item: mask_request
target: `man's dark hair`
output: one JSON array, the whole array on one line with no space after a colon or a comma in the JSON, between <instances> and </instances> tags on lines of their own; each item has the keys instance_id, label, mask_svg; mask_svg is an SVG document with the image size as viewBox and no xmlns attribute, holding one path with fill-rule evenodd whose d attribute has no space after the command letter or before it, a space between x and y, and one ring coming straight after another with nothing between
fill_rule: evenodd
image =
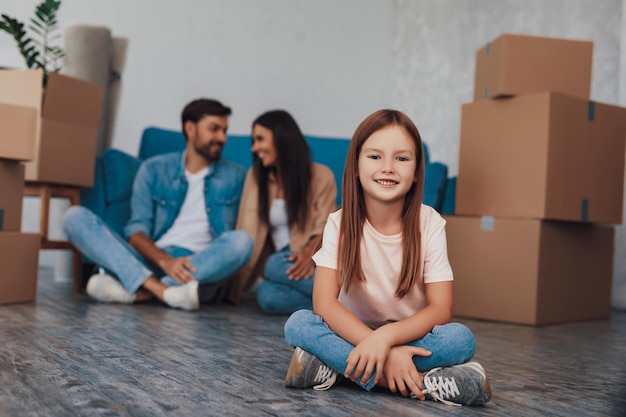
<instances>
[{"instance_id":1,"label":"man's dark hair","mask_svg":"<svg viewBox=\"0 0 626 417\"><path fill-rule=\"evenodd\" d=\"M201 98L193 101L186 105L181 114L182 128L186 138L185 128L184 127L186 122L189 121L196 123L205 116L209 115L216 116L227 116L231 115L231 109L220 102L212 99Z\"/></svg>"}]
</instances>

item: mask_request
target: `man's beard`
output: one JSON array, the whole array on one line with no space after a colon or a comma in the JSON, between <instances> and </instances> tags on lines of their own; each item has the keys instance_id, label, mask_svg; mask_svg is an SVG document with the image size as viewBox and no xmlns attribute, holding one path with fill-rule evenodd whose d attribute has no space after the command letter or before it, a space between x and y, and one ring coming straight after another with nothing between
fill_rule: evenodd
<instances>
[{"instance_id":1,"label":"man's beard","mask_svg":"<svg viewBox=\"0 0 626 417\"><path fill-rule=\"evenodd\" d=\"M195 151L204 157L210 162L214 162L220 159L222 150L224 145L220 142L216 141L210 141L207 145L203 146L198 145L197 140L194 144Z\"/></svg>"}]
</instances>

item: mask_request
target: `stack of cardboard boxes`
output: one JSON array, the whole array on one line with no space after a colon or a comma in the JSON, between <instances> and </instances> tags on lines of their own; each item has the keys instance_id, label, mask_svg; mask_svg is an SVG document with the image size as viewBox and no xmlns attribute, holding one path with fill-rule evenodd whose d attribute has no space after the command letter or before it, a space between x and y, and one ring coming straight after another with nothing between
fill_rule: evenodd
<instances>
[{"instance_id":1,"label":"stack of cardboard boxes","mask_svg":"<svg viewBox=\"0 0 626 417\"><path fill-rule=\"evenodd\" d=\"M45 184L57 184L73 186L91 186L93 181L97 134L102 98L102 86L54 73L50 75L44 95L42 70L1 70L0 78L0 304L29 301L36 300L38 262L41 234L20 233L25 180Z\"/></svg>"},{"instance_id":2,"label":"stack of cardboard boxes","mask_svg":"<svg viewBox=\"0 0 626 417\"><path fill-rule=\"evenodd\" d=\"M32 301L36 298L38 261L40 242L40 235L30 233L21 233L22 204L24 192L25 168L23 161L31 161L34 156L34 143L38 115L37 108L5 102L5 85L0 84L0 134L0 271L0 304L19 302Z\"/></svg>"},{"instance_id":3,"label":"stack of cardboard boxes","mask_svg":"<svg viewBox=\"0 0 626 417\"><path fill-rule=\"evenodd\" d=\"M624 167L626 135L626 109L588 100L591 92L592 42L504 34L477 51L473 102L462 105L459 163L455 216L446 216L449 257L455 274L454 315L509 322L538 325L588 319L607 318L610 314L614 235L613 225L622 223Z\"/></svg>"}]
</instances>

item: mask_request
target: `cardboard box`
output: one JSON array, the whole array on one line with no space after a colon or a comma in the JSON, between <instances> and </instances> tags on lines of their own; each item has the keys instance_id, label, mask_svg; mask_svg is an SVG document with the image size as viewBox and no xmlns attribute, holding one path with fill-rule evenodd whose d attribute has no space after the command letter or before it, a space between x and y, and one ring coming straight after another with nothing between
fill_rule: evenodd
<instances>
[{"instance_id":1,"label":"cardboard box","mask_svg":"<svg viewBox=\"0 0 626 417\"><path fill-rule=\"evenodd\" d=\"M445 216L449 258L454 274L454 314L459 316L515 323L535 325L553 324L580 320L609 318L611 309L611 296L614 241L613 227L588 224L526 219L503 219L488 217Z\"/></svg>"},{"instance_id":2,"label":"cardboard box","mask_svg":"<svg viewBox=\"0 0 626 417\"><path fill-rule=\"evenodd\" d=\"M552 91L583 98L590 98L592 64L593 42L510 34L503 34L477 51L475 65L474 100L536 92Z\"/></svg>"},{"instance_id":3,"label":"cardboard box","mask_svg":"<svg viewBox=\"0 0 626 417\"><path fill-rule=\"evenodd\" d=\"M22 205L24 193L24 165L18 161L0 159L0 232L5 231L17 231L21 230Z\"/></svg>"},{"instance_id":4,"label":"cardboard box","mask_svg":"<svg viewBox=\"0 0 626 417\"><path fill-rule=\"evenodd\" d=\"M544 92L496 100L483 100L462 105L459 163L455 213L461 215L491 215L497 217L530 218L618 224L622 222L623 208L624 170L626 131L626 108L592 102L555 93Z\"/></svg>"},{"instance_id":5,"label":"cardboard box","mask_svg":"<svg viewBox=\"0 0 626 417\"><path fill-rule=\"evenodd\" d=\"M24 161L28 161L34 158L36 132L38 114L36 108L14 105L9 105L0 103L0 158L4 158Z\"/></svg>"},{"instance_id":6,"label":"cardboard box","mask_svg":"<svg viewBox=\"0 0 626 417\"><path fill-rule=\"evenodd\" d=\"M41 238L40 234L11 232L0 232L0 265L2 265L2 274L0 274L0 304L4 304L35 301L37 294L38 261Z\"/></svg>"},{"instance_id":7,"label":"cardboard box","mask_svg":"<svg viewBox=\"0 0 626 417\"><path fill-rule=\"evenodd\" d=\"M44 96L42 85L42 70L2 70L0 74L0 103L4 104L36 109L36 114L40 115L36 120L33 155L33 160L26 164L26 180L88 187L93 185L94 168L103 91L102 86L56 73L50 74ZM24 120L16 120L7 127L2 127L10 132L16 132L26 129ZM14 159L28 160L18 156Z\"/></svg>"}]
</instances>

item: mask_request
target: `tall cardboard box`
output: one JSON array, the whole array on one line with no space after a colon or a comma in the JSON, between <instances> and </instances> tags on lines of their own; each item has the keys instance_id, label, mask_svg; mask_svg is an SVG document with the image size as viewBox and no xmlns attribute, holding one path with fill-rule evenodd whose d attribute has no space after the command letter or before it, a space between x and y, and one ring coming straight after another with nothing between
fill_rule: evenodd
<instances>
[{"instance_id":1,"label":"tall cardboard box","mask_svg":"<svg viewBox=\"0 0 626 417\"><path fill-rule=\"evenodd\" d=\"M0 232L7 231L19 231L21 228L22 204L24 193L24 165L18 161L4 159L0 159Z\"/></svg>"},{"instance_id":2,"label":"tall cardboard box","mask_svg":"<svg viewBox=\"0 0 626 417\"><path fill-rule=\"evenodd\" d=\"M482 217L445 216L449 258L454 274L454 300L453 313L459 316L532 325L553 324L580 320L609 318L611 309L611 288L614 241L613 227L580 223L547 221L528 219L509 219Z\"/></svg>"},{"instance_id":3,"label":"tall cardboard box","mask_svg":"<svg viewBox=\"0 0 626 417\"><path fill-rule=\"evenodd\" d=\"M565 39L509 34L504 34L476 51L475 65L474 100L546 91L552 91L583 98L590 98L593 42Z\"/></svg>"},{"instance_id":4,"label":"tall cardboard box","mask_svg":"<svg viewBox=\"0 0 626 417\"><path fill-rule=\"evenodd\" d=\"M35 301L37 294L38 261L41 238L39 234L30 233L8 232L0 232L0 265L2 265L2 272L0 275L0 304L4 304Z\"/></svg>"},{"instance_id":5,"label":"tall cardboard box","mask_svg":"<svg viewBox=\"0 0 626 417\"><path fill-rule=\"evenodd\" d=\"M479 101L462 105L459 162L455 213L461 215L548 219L617 224L622 223L623 207L624 166L626 133L626 108L594 102L555 93L545 92L517 96L505 99Z\"/></svg>"},{"instance_id":6,"label":"tall cardboard box","mask_svg":"<svg viewBox=\"0 0 626 417\"><path fill-rule=\"evenodd\" d=\"M7 124L3 124L0 139L4 142L22 140L33 145L32 155L27 152L18 152L8 153L4 157L27 161L25 174L26 180L88 187L93 185L93 181L98 129L103 91L100 85L55 73L50 74L45 92L42 86L43 74L41 70L1 70L0 75L0 103L6 112L8 106L14 106L13 112L23 116L14 118L5 117ZM29 115L25 114L25 109L35 109L36 118L34 128L28 131L35 134L29 141L27 135ZM0 145L1 149L9 145Z\"/></svg>"}]
</instances>

